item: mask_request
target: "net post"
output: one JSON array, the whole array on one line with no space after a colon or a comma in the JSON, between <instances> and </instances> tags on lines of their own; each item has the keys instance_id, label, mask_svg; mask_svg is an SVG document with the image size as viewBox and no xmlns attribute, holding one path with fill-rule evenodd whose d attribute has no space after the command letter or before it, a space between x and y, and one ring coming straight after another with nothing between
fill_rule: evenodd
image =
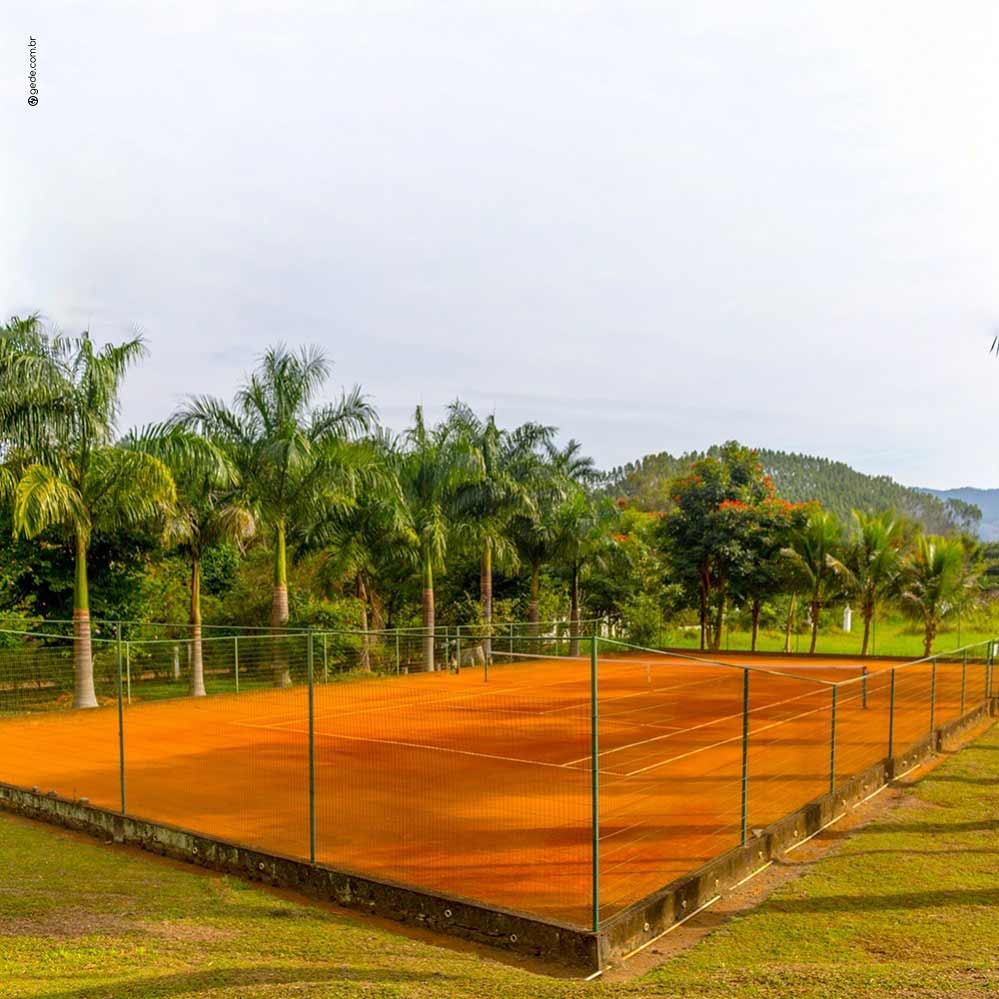
<instances>
[{"instance_id":1,"label":"net post","mask_svg":"<svg viewBox=\"0 0 999 999\"><path fill-rule=\"evenodd\" d=\"M120 811L122 815L126 814L125 746L124 741L123 710L123 673L121 629L120 623L116 623L116 651L117 673L117 702L118 724L120 798Z\"/></svg>"},{"instance_id":2,"label":"net post","mask_svg":"<svg viewBox=\"0 0 999 999\"><path fill-rule=\"evenodd\" d=\"M935 731L935 702L936 688L937 666L937 660L935 656L931 661L931 680L930 703L930 719L929 730L931 734Z\"/></svg>"},{"instance_id":3,"label":"net post","mask_svg":"<svg viewBox=\"0 0 999 999\"><path fill-rule=\"evenodd\" d=\"M239 635L234 635L234 669L235 693L239 694Z\"/></svg>"},{"instance_id":4,"label":"net post","mask_svg":"<svg viewBox=\"0 0 999 999\"><path fill-rule=\"evenodd\" d=\"M590 709L591 775L591 865L592 893L591 897L592 915L592 928L595 933L599 930L600 914L599 870L599 773L598 690L598 637L594 634L591 640L590 673Z\"/></svg>"},{"instance_id":5,"label":"net post","mask_svg":"<svg viewBox=\"0 0 999 999\"><path fill-rule=\"evenodd\" d=\"M896 691L896 668L892 667L890 674L889 713L888 738L888 758L889 762L893 758L894 750L895 697Z\"/></svg>"},{"instance_id":6,"label":"net post","mask_svg":"<svg viewBox=\"0 0 999 999\"><path fill-rule=\"evenodd\" d=\"M743 683L742 751L741 768L741 843L744 847L748 840L748 763L750 672L749 668L744 668Z\"/></svg>"},{"instance_id":7,"label":"net post","mask_svg":"<svg viewBox=\"0 0 999 999\"><path fill-rule=\"evenodd\" d=\"M310 627L307 638L308 712L308 784L309 806L309 849L310 863L315 864L316 860L316 819L315 796L315 739L314 716L314 656L313 633Z\"/></svg>"},{"instance_id":8,"label":"net post","mask_svg":"<svg viewBox=\"0 0 999 999\"><path fill-rule=\"evenodd\" d=\"M830 794L835 794L836 778L836 747L837 725L837 709L838 687L834 684L831 689L831 717L830 740L830 766L829 789Z\"/></svg>"}]
</instances>

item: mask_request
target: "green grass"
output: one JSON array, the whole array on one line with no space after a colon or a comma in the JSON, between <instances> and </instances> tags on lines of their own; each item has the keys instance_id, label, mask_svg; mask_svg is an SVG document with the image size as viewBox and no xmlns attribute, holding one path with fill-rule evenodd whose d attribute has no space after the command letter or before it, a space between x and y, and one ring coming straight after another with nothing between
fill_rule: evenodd
<instances>
[{"instance_id":1,"label":"green grass","mask_svg":"<svg viewBox=\"0 0 999 999\"><path fill-rule=\"evenodd\" d=\"M843 843L843 848L776 892L761 907L731 922L654 972L619 984L593 984L549 978L494 961L474 951L443 948L249 886L235 879L207 874L0 815L0 996L70 999L189 996L233 997L342 996L385 997L530 997L536 999L691 997L734 999L947 996L999 995L999 817L994 806L999 789L999 726L972 746L950 759L916 786L901 806Z\"/></svg>"},{"instance_id":2,"label":"green grass","mask_svg":"<svg viewBox=\"0 0 999 999\"><path fill-rule=\"evenodd\" d=\"M917 659L923 656L923 632L912 623L900 618L889 618L877 623L869 649L869 654ZM999 635L999 623L977 621L960 628L951 625L939 632L933 647L933 652L942 654L959 647L987 641ZM862 644L863 624L855 614L851 633L825 625L819 631L816 653L858 655ZM697 628L675 629L665 631L660 644L671 647L696 649L699 645L699 632ZM784 629L761 629L757 647L759 651L783 652L785 645ZM752 641L749 630L733 628L724 630L721 649L748 650ZM791 652L807 653L810 642L810 630L791 634Z\"/></svg>"}]
</instances>

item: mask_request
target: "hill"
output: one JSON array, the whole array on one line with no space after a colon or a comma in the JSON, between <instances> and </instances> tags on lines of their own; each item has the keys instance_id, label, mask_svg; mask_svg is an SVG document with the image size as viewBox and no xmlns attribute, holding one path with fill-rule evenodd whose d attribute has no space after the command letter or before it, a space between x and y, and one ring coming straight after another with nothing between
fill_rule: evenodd
<instances>
[{"instance_id":1,"label":"hill","mask_svg":"<svg viewBox=\"0 0 999 999\"><path fill-rule=\"evenodd\" d=\"M888 476L872 476L859 472L842 462L810 455L758 449L757 453L766 471L772 478L781 496L795 502L817 500L844 519L848 519L853 508L870 510L891 507L921 523L929 533L943 533L973 525L974 513L949 502L950 496L941 497L926 490L904 486ZM677 456L665 452L647 455L636 462L611 470L607 477L607 491L630 499L637 507L647 510L662 510L669 506L668 483L693 461L718 451L713 447L704 452L690 452ZM999 490L996 494L996 515L999 522Z\"/></svg>"},{"instance_id":2,"label":"hill","mask_svg":"<svg viewBox=\"0 0 999 999\"><path fill-rule=\"evenodd\" d=\"M949 501L972 505L981 511L981 520L977 525L976 532L981 539L988 542L999 541L999 489L984 489L972 487L964 487L956 489L942 490L924 489L925 492L938 498L945 502Z\"/></svg>"}]
</instances>

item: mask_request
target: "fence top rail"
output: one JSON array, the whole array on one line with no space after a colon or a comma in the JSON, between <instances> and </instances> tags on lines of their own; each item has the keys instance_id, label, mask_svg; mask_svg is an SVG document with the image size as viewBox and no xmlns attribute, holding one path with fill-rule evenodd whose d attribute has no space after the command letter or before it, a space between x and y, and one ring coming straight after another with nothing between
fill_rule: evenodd
<instances>
[{"instance_id":1,"label":"fence top rail","mask_svg":"<svg viewBox=\"0 0 999 999\"><path fill-rule=\"evenodd\" d=\"M821 686L836 686L840 681L832 681L785 671L771 669L751 664L743 664L711 659L695 655L654 649L604 637L598 637L599 644L610 644L636 651L644 652L670 659L682 659L696 664L716 666L745 672L749 671L757 673L773 675L815 683Z\"/></svg>"},{"instance_id":2,"label":"fence top rail","mask_svg":"<svg viewBox=\"0 0 999 999\"><path fill-rule=\"evenodd\" d=\"M882 672L901 670L906 670L912 667L928 664L933 664L942 659L948 659L966 654L970 650L983 646L987 649L991 644L997 641L994 637L952 649L935 653L921 658L900 663ZM859 676L837 682L842 685L852 684L864 680L865 676Z\"/></svg>"}]
</instances>

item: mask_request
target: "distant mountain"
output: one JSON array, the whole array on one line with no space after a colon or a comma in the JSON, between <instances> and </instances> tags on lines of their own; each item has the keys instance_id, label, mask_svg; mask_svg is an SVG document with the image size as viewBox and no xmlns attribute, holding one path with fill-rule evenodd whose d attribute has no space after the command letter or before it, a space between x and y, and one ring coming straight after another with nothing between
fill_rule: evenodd
<instances>
[{"instance_id":1,"label":"distant mountain","mask_svg":"<svg viewBox=\"0 0 999 999\"><path fill-rule=\"evenodd\" d=\"M815 456L762 449L757 449L758 456L781 496L795 502L816 500L845 520L850 519L852 509L876 510L891 507L920 522L929 533L945 533L965 526L964 510L946 502L950 497L935 494L931 491L904 486L887 476L872 476L856 471L845 463ZM612 470L607 476L607 491L628 498L641 509L661 510L669 507L668 483L693 461L716 452L718 448L709 448L707 452L690 452L677 456L665 452L648 455L637 461ZM971 490L972 492L995 493L996 528L999 532L999 491Z\"/></svg>"},{"instance_id":2,"label":"distant mountain","mask_svg":"<svg viewBox=\"0 0 999 999\"><path fill-rule=\"evenodd\" d=\"M925 489L923 491L944 501L956 501L976 507L981 511L981 519L975 526L976 533L984 541L992 542L999 541L999 489L984 489L973 487L963 487L958 489L944 490Z\"/></svg>"}]
</instances>

